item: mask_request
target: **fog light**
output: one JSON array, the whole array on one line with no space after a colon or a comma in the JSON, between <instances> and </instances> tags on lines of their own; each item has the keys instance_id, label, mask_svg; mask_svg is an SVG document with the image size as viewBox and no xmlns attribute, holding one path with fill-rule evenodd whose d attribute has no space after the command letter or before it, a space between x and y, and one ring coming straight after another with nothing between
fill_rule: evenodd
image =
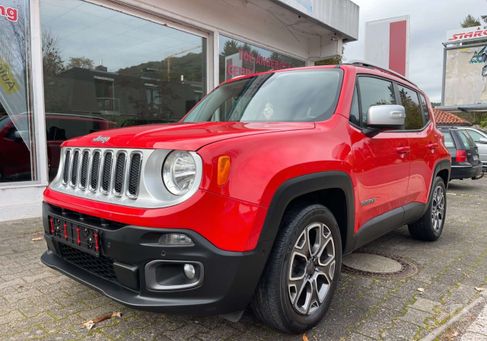
<instances>
[{"instance_id":1,"label":"fog light","mask_svg":"<svg viewBox=\"0 0 487 341\"><path fill-rule=\"evenodd\" d=\"M195 267L191 264L185 264L184 267L184 272L186 277L191 280L195 278L196 272Z\"/></svg>"},{"instance_id":2,"label":"fog light","mask_svg":"<svg viewBox=\"0 0 487 341\"><path fill-rule=\"evenodd\" d=\"M193 246L194 244L191 238L188 236L184 234L180 233L168 233L160 236L159 240L159 244L161 244L167 246Z\"/></svg>"}]
</instances>

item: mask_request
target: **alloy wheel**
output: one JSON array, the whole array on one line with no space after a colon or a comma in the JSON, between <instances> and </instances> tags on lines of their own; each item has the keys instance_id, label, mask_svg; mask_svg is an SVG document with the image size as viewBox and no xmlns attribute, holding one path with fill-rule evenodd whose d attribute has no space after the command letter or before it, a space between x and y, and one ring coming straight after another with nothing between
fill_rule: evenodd
<instances>
[{"instance_id":1,"label":"alloy wheel","mask_svg":"<svg viewBox=\"0 0 487 341\"><path fill-rule=\"evenodd\" d=\"M433 229L437 232L440 231L443 225L443 221L445 217L445 191L441 186L437 186L434 191L433 195L432 202L431 216Z\"/></svg>"},{"instance_id":2,"label":"alloy wheel","mask_svg":"<svg viewBox=\"0 0 487 341\"><path fill-rule=\"evenodd\" d=\"M308 316L312 314L322 305L326 298L331 287L335 271L335 247L331 231L325 224L316 222L308 225L299 236L293 248L290 262L287 287L290 301L293 308L299 314Z\"/></svg>"}]
</instances>

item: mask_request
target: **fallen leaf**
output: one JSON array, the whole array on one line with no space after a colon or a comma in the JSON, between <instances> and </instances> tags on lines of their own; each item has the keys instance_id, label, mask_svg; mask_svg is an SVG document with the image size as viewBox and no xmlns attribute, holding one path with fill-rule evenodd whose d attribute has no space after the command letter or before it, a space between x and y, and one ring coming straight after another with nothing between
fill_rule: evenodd
<instances>
[{"instance_id":1,"label":"fallen leaf","mask_svg":"<svg viewBox=\"0 0 487 341\"><path fill-rule=\"evenodd\" d=\"M309 340L306 334L303 334L302 340L305 341L309 341Z\"/></svg>"},{"instance_id":2,"label":"fallen leaf","mask_svg":"<svg viewBox=\"0 0 487 341\"><path fill-rule=\"evenodd\" d=\"M116 317L120 318L122 317L122 313L120 312L113 312L111 313L107 313L99 316L93 319L83 323L82 326L88 330L91 330L96 324L109 319Z\"/></svg>"},{"instance_id":3,"label":"fallen leaf","mask_svg":"<svg viewBox=\"0 0 487 341\"><path fill-rule=\"evenodd\" d=\"M421 293L422 293L426 290L423 288L417 288L417 291Z\"/></svg>"}]
</instances>

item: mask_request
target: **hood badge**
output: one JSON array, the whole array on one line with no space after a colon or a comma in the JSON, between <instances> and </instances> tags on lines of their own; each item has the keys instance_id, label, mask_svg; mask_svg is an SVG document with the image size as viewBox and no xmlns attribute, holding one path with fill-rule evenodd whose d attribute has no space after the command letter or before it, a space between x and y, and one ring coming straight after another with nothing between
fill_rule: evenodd
<instances>
[{"instance_id":1,"label":"hood badge","mask_svg":"<svg viewBox=\"0 0 487 341\"><path fill-rule=\"evenodd\" d=\"M100 135L92 139L92 142L100 142L104 144L105 143L109 141L111 137L105 136Z\"/></svg>"}]
</instances>

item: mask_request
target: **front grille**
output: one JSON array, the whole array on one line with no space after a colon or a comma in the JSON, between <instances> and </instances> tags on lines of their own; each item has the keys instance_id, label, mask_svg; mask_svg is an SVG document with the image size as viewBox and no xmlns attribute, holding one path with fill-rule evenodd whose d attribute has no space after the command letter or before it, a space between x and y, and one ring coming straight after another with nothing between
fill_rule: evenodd
<instances>
[{"instance_id":1,"label":"front grille","mask_svg":"<svg viewBox=\"0 0 487 341\"><path fill-rule=\"evenodd\" d=\"M84 148L64 148L63 151L64 162L61 163L62 171L62 186L67 190L74 188L81 193L90 191L95 193L101 193L106 196L111 195L118 197L127 197L131 199L137 199L141 173L142 159L142 152L137 150L111 150Z\"/></svg>"},{"instance_id":2,"label":"front grille","mask_svg":"<svg viewBox=\"0 0 487 341\"><path fill-rule=\"evenodd\" d=\"M108 280L112 281L116 281L116 275L113 268L113 260L107 257L101 255L97 257L86 253L64 244L60 243L59 247L61 255L64 259L72 264L89 272L96 275Z\"/></svg>"}]
</instances>

